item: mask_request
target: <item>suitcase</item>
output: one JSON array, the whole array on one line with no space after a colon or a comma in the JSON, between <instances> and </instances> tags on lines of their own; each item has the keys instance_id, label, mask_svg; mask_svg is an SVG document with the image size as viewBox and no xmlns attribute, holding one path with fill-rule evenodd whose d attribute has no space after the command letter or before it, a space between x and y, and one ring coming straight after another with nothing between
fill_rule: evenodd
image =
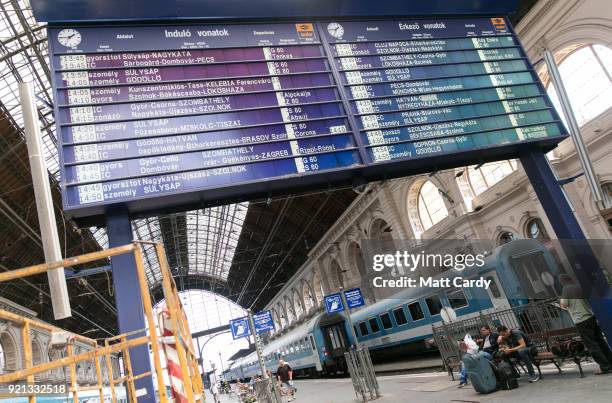
<instances>
[{"instance_id":1,"label":"suitcase","mask_svg":"<svg viewBox=\"0 0 612 403\"><path fill-rule=\"evenodd\" d=\"M518 385L517 375L512 367L508 362L502 361L496 367L492 362L491 364L497 379L497 388L503 390L509 390L518 388L519 384Z\"/></svg>"},{"instance_id":2,"label":"suitcase","mask_svg":"<svg viewBox=\"0 0 612 403\"><path fill-rule=\"evenodd\" d=\"M479 354L474 355L467 355L463 358L463 362L470 381L477 392L484 394L494 392L497 386L497 380L489 360L485 357Z\"/></svg>"}]
</instances>

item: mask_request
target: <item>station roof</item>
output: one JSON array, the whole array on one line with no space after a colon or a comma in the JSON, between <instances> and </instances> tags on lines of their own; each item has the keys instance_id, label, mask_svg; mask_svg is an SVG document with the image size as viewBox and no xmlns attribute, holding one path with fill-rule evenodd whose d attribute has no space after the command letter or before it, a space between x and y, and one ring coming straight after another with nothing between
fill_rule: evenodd
<instances>
[{"instance_id":1,"label":"station roof","mask_svg":"<svg viewBox=\"0 0 612 403\"><path fill-rule=\"evenodd\" d=\"M309 251L356 197L352 189L332 189L325 191L190 211L169 215L135 219L132 224L134 239L163 242L179 289L201 289L215 291L245 306L257 310L263 307L306 260ZM59 167L48 61L46 26L36 22L27 0L0 0L0 270L10 270L43 262L44 258L38 225L17 86L20 81L34 82L40 123L62 248L65 256L72 256L108 247L108 242L104 228L80 228L62 212L58 177ZM74 317L56 324L93 337L103 337L116 332L116 313L112 283L108 273L102 271L95 275L68 279ZM40 276L0 285L1 295L35 311L41 318L53 322L46 277ZM156 301L161 298L159 269L151 249L145 249L148 281ZM514 22L527 12L536 0L522 0Z\"/></svg>"}]
</instances>

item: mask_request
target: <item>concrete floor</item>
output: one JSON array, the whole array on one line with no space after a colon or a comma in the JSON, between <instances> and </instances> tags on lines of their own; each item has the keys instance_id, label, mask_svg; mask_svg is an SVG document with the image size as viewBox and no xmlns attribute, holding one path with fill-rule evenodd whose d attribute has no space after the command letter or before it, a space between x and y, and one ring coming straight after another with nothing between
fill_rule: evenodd
<instances>
[{"instance_id":1,"label":"concrete floor","mask_svg":"<svg viewBox=\"0 0 612 403\"><path fill-rule=\"evenodd\" d=\"M500 391L485 395L477 394L471 386L457 390L458 381L452 382L446 373L430 373L383 376L378 377L383 397L374 401L380 403L404 402L417 403L443 403L447 402L460 403L549 403L612 403L612 375L594 376L595 365L588 363L584 365L586 377L581 380L576 366L572 364L564 366L562 374L558 374L554 367L543 367L544 378L534 385L521 381L518 389L507 391ZM349 379L317 379L296 381L298 392L295 403L358 403ZM238 402L237 398L229 398L223 395L221 403ZM207 397L207 402L213 402L212 397Z\"/></svg>"}]
</instances>

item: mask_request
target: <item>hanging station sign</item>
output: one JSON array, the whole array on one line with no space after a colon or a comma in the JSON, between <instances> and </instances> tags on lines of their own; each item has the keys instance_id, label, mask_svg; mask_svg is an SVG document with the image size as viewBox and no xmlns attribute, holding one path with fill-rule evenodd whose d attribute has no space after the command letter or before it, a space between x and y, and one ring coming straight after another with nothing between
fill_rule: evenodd
<instances>
[{"instance_id":1,"label":"hanging station sign","mask_svg":"<svg viewBox=\"0 0 612 403\"><path fill-rule=\"evenodd\" d=\"M198 204L215 204L306 189L410 175L439 169L517 156L521 146L540 147L546 152L567 135L518 41L504 18L469 18L248 24L51 27L49 37L57 130L60 146L61 180L65 210L76 218L101 215L110 204L126 204L132 213L140 214Z\"/></svg>"}]
</instances>

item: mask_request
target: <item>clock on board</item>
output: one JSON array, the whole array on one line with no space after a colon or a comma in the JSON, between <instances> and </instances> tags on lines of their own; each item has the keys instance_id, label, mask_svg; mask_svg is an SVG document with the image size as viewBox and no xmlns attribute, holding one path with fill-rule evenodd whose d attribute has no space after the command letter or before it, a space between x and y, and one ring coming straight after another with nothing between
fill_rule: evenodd
<instances>
[{"instance_id":1,"label":"clock on board","mask_svg":"<svg viewBox=\"0 0 612 403\"><path fill-rule=\"evenodd\" d=\"M335 22L332 22L328 24L327 29L328 33L332 36L339 39L343 36L344 32L344 28L340 24Z\"/></svg>"},{"instance_id":2,"label":"clock on board","mask_svg":"<svg viewBox=\"0 0 612 403\"><path fill-rule=\"evenodd\" d=\"M81 43L81 34L77 30L69 28L70 29L65 29L61 30L58 34L58 40L61 45L68 47L73 48L77 46Z\"/></svg>"}]
</instances>

